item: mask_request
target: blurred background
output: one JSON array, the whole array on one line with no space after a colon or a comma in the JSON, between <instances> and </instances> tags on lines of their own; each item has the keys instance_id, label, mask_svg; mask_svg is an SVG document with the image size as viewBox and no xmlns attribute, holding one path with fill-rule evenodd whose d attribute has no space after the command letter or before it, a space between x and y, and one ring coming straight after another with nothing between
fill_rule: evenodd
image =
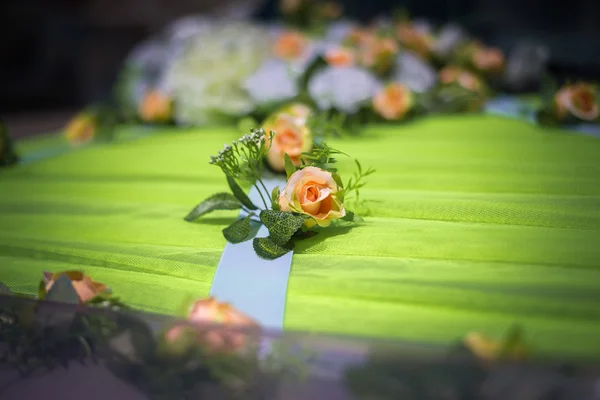
<instances>
[{"instance_id":1,"label":"blurred background","mask_svg":"<svg viewBox=\"0 0 600 400\"><path fill-rule=\"evenodd\" d=\"M0 113L14 130L24 134L56 129L76 110L88 103L106 97L129 50L137 43L178 17L197 14L234 17L250 16L259 20L271 20L277 16L277 1L273 0L3 0L0 4ZM413 18L424 18L436 23L456 21L489 44L507 51L520 40L527 39L548 46L551 55L550 71L563 79L600 79L600 0L594 0L451 0L341 0L348 18L367 21L381 14L391 15L391 10L404 7Z\"/></svg>"}]
</instances>

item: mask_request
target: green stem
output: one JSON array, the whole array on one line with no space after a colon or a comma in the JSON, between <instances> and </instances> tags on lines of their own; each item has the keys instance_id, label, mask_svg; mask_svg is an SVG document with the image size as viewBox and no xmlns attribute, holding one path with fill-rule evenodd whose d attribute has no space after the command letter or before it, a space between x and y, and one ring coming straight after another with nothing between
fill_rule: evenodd
<instances>
[{"instance_id":1,"label":"green stem","mask_svg":"<svg viewBox=\"0 0 600 400\"><path fill-rule=\"evenodd\" d=\"M266 210L270 209L269 208L261 191L258 185L254 184L254 185L258 192L264 205Z\"/></svg>"},{"instance_id":2,"label":"green stem","mask_svg":"<svg viewBox=\"0 0 600 400\"><path fill-rule=\"evenodd\" d=\"M265 190L265 194L267 195L267 198L270 198L270 194L268 190L264 184L262 180L262 179L259 178L258 181L261 185L264 190Z\"/></svg>"}]
</instances>

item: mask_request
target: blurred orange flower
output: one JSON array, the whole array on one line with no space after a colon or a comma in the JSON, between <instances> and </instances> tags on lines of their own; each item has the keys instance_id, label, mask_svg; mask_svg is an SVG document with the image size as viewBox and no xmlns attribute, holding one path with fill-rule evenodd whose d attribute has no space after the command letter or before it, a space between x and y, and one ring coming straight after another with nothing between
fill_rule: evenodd
<instances>
[{"instance_id":1,"label":"blurred orange flower","mask_svg":"<svg viewBox=\"0 0 600 400\"><path fill-rule=\"evenodd\" d=\"M141 119L146 122L162 123L167 122L172 118L172 100L169 96L157 90L153 90L146 93L141 102L139 108L139 114Z\"/></svg>"},{"instance_id":2,"label":"blurred orange flower","mask_svg":"<svg viewBox=\"0 0 600 400\"><path fill-rule=\"evenodd\" d=\"M464 88L474 92L481 92L484 88L481 80L477 76L470 72L459 67L455 66L447 66L441 70L438 74L439 79L441 83L448 85L449 84L456 83Z\"/></svg>"},{"instance_id":3,"label":"blurred orange flower","mask_svg":"<svg viewBox=\"0 0 600 400\"><path fill-rule=\"evenodd\" d=\"M70 279L73 286L79 297L81 303L84 303L94 298L99 295L107 292L107 286L101 283L95 282L90 278L81 272L77 271L67 271L54 274L49 272L45 272L43 277L46 293L48 293L56 281L58 279L62 276L66 276Z\"/></svg>"},{"instance_id":4,"label":"blurred orange flower","mask_svg":"<svg viewBox=\"0 0 600 400\"><path fill-rule=\"evenodd\" d=\"M501 50L494 48L488 48L477 46L472 54L472 62L475 68L480 71L495 74L499 73L503 70L505 61L504 55Z\"/></svg>"},{"instance_id":5,"label":"blurred orange flower","mask_svg":"<svg viewBox=\"0 0 600 400\"><path fill-rule=\"evenodd\" d=\"M228 304L219 302L211 297L206 299L197 300L189 310L188 319L193 325L176 325L166 332L165 338L168 343L184 351L187 346L199 343L210 351L217 352L229 352L242 350L252 342L252 336L260 334L260 326L249 317ZM242 328L244 332L235 331Z\"/></svg>"},{"instance_id":6,"label":"blurred orange flower","mask_svg":"<svg viewBox=\"0 0 600 400\"><path fill-rule=\"evenodd\" d=\"M376 112L384 118L388 120L401 120L412 109L413 103L413 96L411 90L404 85L397 83L392 83L383 88L373 99L373 106Z\"/></svg>"},{"instance_id":7,"label":"blurred orange flower","mask_svg":"<svg viewBox=\"0 0 600 400\"><path fill-rule=\"evenodd\" d=\"M275 43L273 49L274 54L279 58L289 61L295 60L302 56L308 48L309 42L307 38L302 33L294 31L288 31L279 36L279 37Z\"/></svg>"},{"instance_id":8,"label":"blurred orange flower","mask_svg":"<svg viewBox=\"0 0 600 400\"><path fill-rule=\"evenodd\" d=\"M419 31L409 24L404 23L397 26L397 36L401 44L408 49L413 50L424 58L428 58L432 51L435 41L433 37L429 35Z\"/></svg>"},{"instance_id":9,"label":"blurred orange flower","mask_svg":"<svg viewBox=\"0 0 600 400\"><path fill-rule=\"evenodd\" d=\"M592 85L581 82L579 83L563 86L556 94L554 100L555 113L559 119L563 119L570 114L585 121L595 121L600 115L600 109L598 103L597 93L595 89Z\"/></svg>"},{"instance_id":10,"label":"blurred orange flower","mask_svg":"<svg viewBox=\"0 0 600 400\"><path fill-rule=\"evenodd\" d=\"M82 144L90 141L94 138L97 128L97 122L95 116L87 112L82 112L71 119L64 130L67 140L73 144Z\"/></svg>"},{"instance_id":11,"label":"blurred orange flower","mask_svg":"<svg viewBox=\"0 0 600 400\"><path fill-rule=\"evenodd\" d=\"M395 59L399 49L397 42L393 39L389 38L375 38L367 42L362 47L361 45L360 54L361 62L365 67L374 69L378 73L385 73L394 65Z\"/></svg>"},{"instance_id":12,"label":"blurred orange flower","mask_svg":"<svg viewBox=\"0 0 600 400\"><path fill-rule=\"evenodd\" d=\"M340 47L327 50L324 57L328 64L333 67L345 67L354 65L355 59L354 52L349 49Z\"/></svg>"}]
</instances>

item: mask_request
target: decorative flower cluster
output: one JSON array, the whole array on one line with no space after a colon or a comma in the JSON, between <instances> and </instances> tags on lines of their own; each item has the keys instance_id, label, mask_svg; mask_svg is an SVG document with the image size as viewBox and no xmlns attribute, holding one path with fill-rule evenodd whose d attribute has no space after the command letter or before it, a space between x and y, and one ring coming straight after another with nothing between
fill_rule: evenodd
<instances>
[{"instance_id":1,"label":"decorative flower cluster","mask_svg":"<svg viewBox=\"0 0 600 400\"><path fill-rule=\"evenodd\" d=\"M301 104L295 104L280 111L266 120L265 125L276 127L267 134L264 129L254 130L220 151L217 156L211 157L210 164L220 166L226 177L232 193L218 193L201 202L185 217L185 221L192 221L215 210L231 210L242 209L247 214L223 230L224 237L231 243L238 243L253 239L253 246L258 256L267 259L278 258L292 250L296 241L310 236L309 229L317 226L326 227L336 220L344 219L349 222L359 222L359 218L345 208L344 201L353 196L359 202L359 189L364 186L366 177L375 171L371 169L364 171L357 161L358 171L345 186L335 167L336 160L334 156L342 153L329 147L325 143L315 144L310 140L309 130L306 123L310 110ZM281 189L277 186L270 192L263 181L262 166L265 158L275 171L285 171L288 183ZM238 184L238 180L253 185L262 202L262 208L255 205ZM251 223L262 223L269 231L269 237L255 238L251 236Z\"/></svg>"},{"instance_id":2,"label":"decorative flower cluster","mask_svg":"<svg viewBox=\"0 0 600 400\"><path fill-rule=\"evenodd\" d=\"M585 82L567 83L558 89L552 82L546 88L545 98L543 100L543 104L537 114L538 120L541 124L547 125L566 124L572 124L581 122L588 123L600 122L600 86Z\"/></svg>"}]
</instances>

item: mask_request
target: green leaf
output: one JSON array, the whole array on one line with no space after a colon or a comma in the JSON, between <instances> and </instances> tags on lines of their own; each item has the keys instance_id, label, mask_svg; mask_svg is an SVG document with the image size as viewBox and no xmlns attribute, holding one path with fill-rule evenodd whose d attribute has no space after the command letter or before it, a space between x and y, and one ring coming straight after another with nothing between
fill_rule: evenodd
<instances>
[{"instance_id":1,"label":"green leaf","mask_svg":"<svg viewBox=\"0 0 600 400\"><path fill-rule=\"evenodd\" d=\"M338 173L334 173L333 172L332 177L340 189L343 189L344 187L344 185L340 175Z\"/></svg>"},{"instance_id":2,"label":"green leaf","mask_svg":"<svg viewBox=\"0 0 600 400\"><path fill-rule=\"evenodd\" d=\"M185 218L186 221L191 222L195 220L201 216L216 210L235 210L241 208L241 203L236 197L229 193L218 193L213 195L196 206Z\"/></svg>"},{"instance_id":3,"label":"green leaf","mask_svg":"<svg viewBox=\"0 0 600 400\"><path fill-rule=\"evenodd\" d=\"M291 238L302 226L308 217L305 215L272 210L265 210L260 212L260 219L269 231L271 240L278 245L282 246L289 242Z\"/></svg>"},{"instance_id":4,"label":"green leaf","mask_svg":"<svg viewBox=\"0 0 600 400\"><path fill-rule=\"evenodd\" d=\"M351 211L346 211L346 215L342 218L342 220L350 222L354 222L359 223L364 222L364 219L353 212Z\"/></svg>"},{"instance_id":5,"label":"green leaf","mask_svg":"<svg viewBox=\"0 0 600 400\"><path fill-rule=\"evenodd\" d=\"M227 175L227 181L230 188L235 197L246 207L251 210L256 210L259 208L254 205L243 189L239 186L236 180L232 176Z\"/></svg>"},{"instance_id":6,"label":"green leaf","mask_svg":"<svg viewBox=\"0 0 600 400\"><path fill-rule=\"evenodd\" d=\"M273 260L278 258L284 255L293 250L293 243L289 242L283 245L280 245L274 242L269 236L265 238L255 238L253 241L253 247L258 256L263 259L269 260Z\"/></svg>"},{"instance_id":7,"label":"green leaf","mask_svg":"<svg viewBox=\"0 0 600 400\"><path fill-rule=\"evenodd\" d=\"M80 300L78 295L72 283L71 279L65 275L61 275L54 283L46 295L46 300L74 304L78 304Z\"/></svg>"},{"instance_id":8,"label":"green leaf","mask_svg":"<svg viewBox=\"0 0 600 400\"><path fill-rule=\"evenodd\" d=\"M233 244L240 243L246 240L250 233L251 229L251 217L255 215L253 212L244 218L238 220L222 231L224 236L226 240Z\"/></svg>"},{"instance_id":9,"label":"green leaf","mask_svg":"<svg viewBox=\"0 0 600 400\"><path fill-rule=\"evenodd\" d=\"M291 175L297 171L297 169L294 165L290 157L286 152L284 156L285 168L286 174L288 179L289 179Z\"/></svg>"},{"instance_id":10,"label":"green leaf","mask_svg":"<svg viewBox=\"0 0 600 400\"><path fill-rule=\"evenodd\" d=\"M272 209L276 211L279 211L280 209L279 200L280 192L279 187L275 187L272 191L271 193Z\"/></svg>"}]
</instances>

